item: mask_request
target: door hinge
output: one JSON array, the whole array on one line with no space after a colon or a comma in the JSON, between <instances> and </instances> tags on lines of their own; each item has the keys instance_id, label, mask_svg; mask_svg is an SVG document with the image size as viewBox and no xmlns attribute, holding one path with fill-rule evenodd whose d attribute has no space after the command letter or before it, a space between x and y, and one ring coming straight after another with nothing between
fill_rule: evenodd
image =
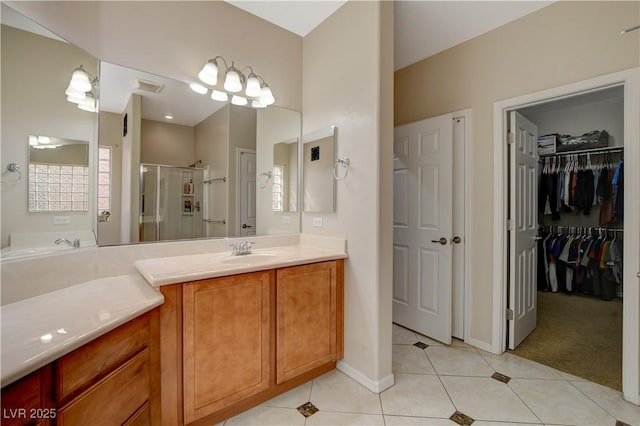
<instances>
[{"instance_id":1,"label":"door hinge","mask_svg":"<svg viewBox=\"0 0 640 426\"><path fill-rule=\"evenodd\" d=\"M513 144L515 141L515 134L511 132L510 131L507 135L507 143L509 144Z\"/></svg>"},{"instance_id":2,"label":"door hinge","mask_svg":"<svg viewBox=\"0 0 640 426\"><path fill-rule=\"evenodd\" d=\"M512 309L508 309L507 308L506 313L507 320L514 320L514 311Z\"/></svg>"},{"instance_id":3,"label":"door hinge","mask_svg":"<svg viewBox=\"0 0 640 426\"><path fill-rule=\"evenodd\" d=\"M514 230L514 226L513 221L512 219L508 219L507 222L507 229L508 231L512 231Z\"/></svg>"}]
</instances>

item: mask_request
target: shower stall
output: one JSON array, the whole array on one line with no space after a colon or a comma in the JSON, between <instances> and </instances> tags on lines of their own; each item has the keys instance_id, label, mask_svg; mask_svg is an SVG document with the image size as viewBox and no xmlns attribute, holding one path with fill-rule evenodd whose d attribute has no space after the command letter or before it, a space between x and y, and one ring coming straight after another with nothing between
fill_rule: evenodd
<instances>
[{"instance_id":1,"label":"shower stall","mask_svg":"<svg viewBox=\"0 0 640 426\"><path fill-rule=\"evenodd\" d=\"M203 191L204 169L142 163L140 167L141 195L139 221L139 241L154 241L188 239L205 237L205 230L203 224L203 216L206 205L203 199Z\"/></svg>"}]
</instances>

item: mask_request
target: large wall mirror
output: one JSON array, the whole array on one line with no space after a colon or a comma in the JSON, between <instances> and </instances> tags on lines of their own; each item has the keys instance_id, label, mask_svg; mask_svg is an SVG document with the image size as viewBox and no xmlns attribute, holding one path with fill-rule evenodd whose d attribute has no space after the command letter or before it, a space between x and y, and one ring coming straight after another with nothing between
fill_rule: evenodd
<instances>
[{"instance_id":1,"label":"large wall mirror","mask_svg":"<svg viewBox=\"0 0 640 426\"><path fill-rule=\"evenodd\" d=\"M264 110L218 102L192 91L186 83L168 78L108 63L100 62L100 150L110 150L113 196L109 206L99 206L100 213L107 208L109 220L98 222L98 241L100 245L199 238L226 237L275 233L299 232L298 207L289 208L297 202L297 193L288 193L288 208L274 213L272 201L263 196L259 182L260 172L274 169L279 143L285 139L298 141L301 127L301 113L271 106ZM297 191L297 146L285 163L290 191ZM288 221L277 220L277 214L286 211L289 215Z\"/></svg>"},{"instance_id":2,"label":"large wall mirror","mask_svg":"<svg viewBox=\"0 0 640 426\"><path fill-rule=\"evenodd\" d=\"M47 245L59 237L75 237L74 231L89 232L92 240L82 244L110 245L169 240L300 232L299 181L297 146L301 133L301 116L299 112L273 106L257 109L218 102L192 91L187 83L114 64L98 61L2 3L2 248L9 248L12 235L28 232L44 235ZM87 210L32 211L29 207L29 136L43 135L70 141L86 141L88 149L88 174L86 180ZM99 113L83 111L64 97L73 69L81 65L92 76L98 77ZM261 172L274 170L274 166L285 166L286 201L280 210L274 210L273 179L265 190L258 187L258 177ZM297 147L289 148L287 162L283 163L276 145L284 143ZM20 172L7 172L8 163L18 164Z\"/></svg>"},{"instance_id":3,"label":"large wall mirror","mask_svg":"<svg viewBox=\"0 0 640 426\"><path fill-rule=\"evenodd\" d=\"M98 61L80 49L66 42L2 3L1 50L2 99L1 122L2 193L1 230L2 258L23 253L29 254L37 252L28 248L34 246L60 249L54 243L57 238L81 239L83 246L96 244L95 236L96 186L95 174L90 173L96 166L97 127L98 117L96 113L80 109L76 103L68 102L66 92L74 69L81 66L92 76L97 75Z\"/></svg>"}]
</instances>

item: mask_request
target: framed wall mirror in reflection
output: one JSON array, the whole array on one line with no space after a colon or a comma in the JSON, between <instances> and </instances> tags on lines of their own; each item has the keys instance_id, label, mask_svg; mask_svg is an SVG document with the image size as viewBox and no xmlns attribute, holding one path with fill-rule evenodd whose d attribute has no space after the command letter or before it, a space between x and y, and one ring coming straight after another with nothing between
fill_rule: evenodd
<instances>
[{"instance_id":1,"label":"framed wall mirror in reflection","mask_svg":"<svg viewBox=\"0 0 640 426\"><path fill-rule=\"evenodd\" d=\"M303 212L330 213L335 211L335 186L334 173L336 133L335 125L316 132L303 135Z\"/></svg>"},{"instance_id":2,"label":"framed wall mirror in reflection","mask_svg":"<svg viewBox=\"0 0 640 426\"><path fill-rule=\"evenodd\" d=\"M81 246L95 245L96 187L95 174L98 114L78 108L78 104L68 101L67 91L74 70L80 66L92 76L97 76L98 62L95 58L40 26L2 2L1 9L1 52L2 96L1 156L3 160L1 202L2 259L26 251L30 253L62 248L53 244L57 238L81 239ZM5 175L7 163L15 163L20 169L19 179ZM38 247L35 251L22 246L27 244Z\"/></svg>"}]
</instances>

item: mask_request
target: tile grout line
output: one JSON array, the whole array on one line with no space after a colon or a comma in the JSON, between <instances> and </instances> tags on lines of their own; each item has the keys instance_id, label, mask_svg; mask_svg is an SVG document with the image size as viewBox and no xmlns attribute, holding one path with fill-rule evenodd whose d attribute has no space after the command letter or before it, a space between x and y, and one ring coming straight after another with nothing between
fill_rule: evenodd
<instances>
[{"instance_id":1,"label":"tile grout line","mask_svg":"<svg viewBox=\"0 0 640 426\"><path fill-rule=\"evenodd\" d=\"M434 366L434 372L435 372L439 382L447 395L453 406L455 411L451 415L460 410L458 408L454 402L447 389L442 381L440 376ZM432 365L433 368L433 364L425 350L424 351L426 356L429 361Z\"/></svg>"},{"instance_id":2,"label":"tile grout line","mask_svg":"<svg viewBox=\"0 0 640 426\"><path fill-rule=\"evenodd\" d=\"M599 404L596 400L592 398L580 389L574 385L575 384L571 381L567 380L568 383L575 389L591 401L608 414L616 421L618 421L619 420L617 416L608 411L606 408ZM587 382L590 383L596 383L594 382Z\"/></svg>"},{"instance_id":3,"label":"tile grout line","mask_svg":"<svg viewBox=\"0 0 640 426\"><path fill-rule=\"evenodd\" d=\"M515 390L511 387L509 383L505 383L505 384L509 389L524 405L538 420L542 425L546 424L538 415ZM517 380L529 380L527 379L514 379Z\"/></svg>"}]
</instances>

